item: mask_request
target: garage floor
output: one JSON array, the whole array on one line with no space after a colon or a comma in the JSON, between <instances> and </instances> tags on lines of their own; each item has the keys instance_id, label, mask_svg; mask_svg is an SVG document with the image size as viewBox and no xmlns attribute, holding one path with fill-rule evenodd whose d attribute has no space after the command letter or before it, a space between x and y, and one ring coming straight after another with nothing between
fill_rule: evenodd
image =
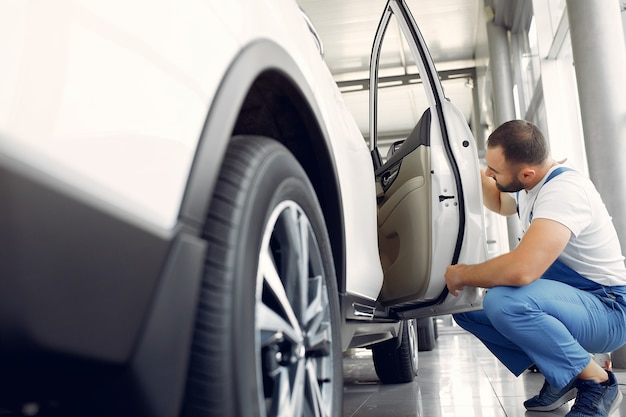
<instances>
[{"instance_id":1,"label":"garage floor","mask_svg":"<svg viewBox=\"0 0 626 417\"><path fill-rule=\"evenodd\" d=\"M414 383L394 385L380 385L368 350L353 350L344 359L344 407L343 417L519 417L540 417L565 416L574 401L553 412L527 412L523 406L523 401L538 393L543 383L543 375L528 371L517 379L473 336L449 321L438 319L439 336L435 350L419 353L419 374ZM622 391L626 395L626 370L614 369ZM610 417L626 417L626 398L620 405L619 411Z\"/></svg>"}]
</instances>

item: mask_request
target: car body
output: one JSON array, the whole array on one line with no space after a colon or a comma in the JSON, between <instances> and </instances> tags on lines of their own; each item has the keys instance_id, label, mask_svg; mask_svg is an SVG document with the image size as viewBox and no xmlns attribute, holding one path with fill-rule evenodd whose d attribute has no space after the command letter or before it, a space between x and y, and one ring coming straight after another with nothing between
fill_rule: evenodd
<instances>
[{"instance_id":1,"label":"car body","mask_svg":"<svg viewBox=\"0 0 626 417\"><path fill-rule=\"evenodd\" d=\"M464 119L445 97L413 21L402 16L401 27L414 34L422 79L428 79L430 117L421 127L428 130L432 167L416 200L430 215L408 235L426 244L424 261L401 268L426 268L427 282L416 287L413 278L391 277L379 247L391 247L404 216L388 224L378 220L381 210L396 216L395 187L380 186L391 175L398 176L401 158L377 167L368 148L322 58L319 37L292 0L180 2L173 1L4 2L0 10L0 52L0 262L0 406L9 410L32 410L94 416L288 415L341 414L341 352L351 347L370 347L414 338L414 319L480 307L480 291L468 288L460 298L448 297L442 277L446 264L484 259L481 199L463 197L480 195L476 150ZM404 2L389 1L384 13L404 16Z\"/></svg>"}]
</instances>

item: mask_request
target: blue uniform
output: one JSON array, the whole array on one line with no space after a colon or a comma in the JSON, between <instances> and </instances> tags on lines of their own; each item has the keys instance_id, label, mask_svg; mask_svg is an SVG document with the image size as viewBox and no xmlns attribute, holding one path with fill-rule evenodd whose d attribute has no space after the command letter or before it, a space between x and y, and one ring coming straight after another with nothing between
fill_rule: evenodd
<instances>
[{"instance_id":1,"label":"blue uniform","mask_svg":"<svg viewBox=\"0 0 626 417\"><path fill-rule=\"evenodd\" d=\"M574 379L590 362L590 353L604 353L619 349L626 341L626 285L607 285L603 283L608 279L610 283L626 283L626 276L619 271L623 268L623 257L616 262L615 251L621 251L618 243L616 248L616 236L611 235L611 258L607 270L616 271L610 278L589 279L559 259L536 281L522 287L501 286L488 289L483 302L483 310L464 313L454 315L456 322L463 328L477 336L500 361L515 375L519 375L534 363L539 368L551 386L561 389ZM521 212L530 213L527 225L532 221L532 216L550 218L547 209L541 214L534 207L543 197L535 190L534 201ZM563 170L557 168L540 184L539 189ZM598 213L591 212L589 222L597 222ZM579 253L581 249L575 248L571 253ZM590 194L587 190L584 194L585 199ZM553 187L552 195L559 192ZM576 173L576 177L585 178Z\"/></svg>"}]
</instances>

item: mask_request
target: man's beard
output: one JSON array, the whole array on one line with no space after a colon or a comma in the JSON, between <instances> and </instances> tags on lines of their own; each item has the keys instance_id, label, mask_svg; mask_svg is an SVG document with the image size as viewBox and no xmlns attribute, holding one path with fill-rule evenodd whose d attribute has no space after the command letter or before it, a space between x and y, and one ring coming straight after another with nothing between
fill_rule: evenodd
<instances>
[{"instance_id":1,"label":"man's beard","mask_svg":"<svg viewBox=\"0 0 626 417\"><path fill-rule=\"evenodd\" d=\"M511 183L506 185L502 184L501 184L496 181L496 187L502 192L510 193L514 193L523 190L524 188L523 184L516 178L514 179L513 179Z\"/></svg>"}]
</instances>

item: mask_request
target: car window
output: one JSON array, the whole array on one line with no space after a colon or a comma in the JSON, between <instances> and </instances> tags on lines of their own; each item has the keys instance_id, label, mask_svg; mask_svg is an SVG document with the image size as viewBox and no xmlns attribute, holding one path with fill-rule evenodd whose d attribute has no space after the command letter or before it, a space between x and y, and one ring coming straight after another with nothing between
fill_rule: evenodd
<instances>
[{"instance_id":1,"label":"car window","mask_svg":"<svg viewBox=\"0 0 626 417\"><path fill-rule=\"evenodd\" d=\"M386 105L377 107L377 136L379 151L384 162L397 150L413 129L429 106L428 97L416 61L405 37L400 28L396 17L392 14L383 40L380 54L377 81L378 102Z\"/></svg>"}]
</instances>

